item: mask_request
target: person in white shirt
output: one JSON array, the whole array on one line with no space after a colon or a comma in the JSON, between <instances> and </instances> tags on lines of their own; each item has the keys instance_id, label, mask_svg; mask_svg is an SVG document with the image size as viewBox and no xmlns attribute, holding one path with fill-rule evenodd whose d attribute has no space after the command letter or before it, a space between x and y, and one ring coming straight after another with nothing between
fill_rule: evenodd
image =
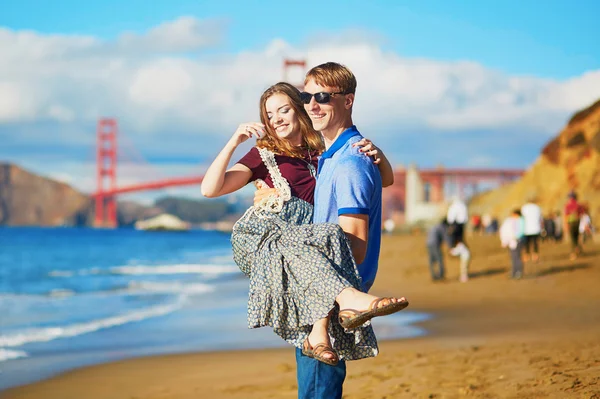
<instances>
[{"instance_id":1,"label":"person in white shirt","mask_svg":"<svg viewBox=\"0 0 600 399\"><path fill-rule=\"evenodd\" d=\"M521 279L523 276L523 263L521 257L522 240L524 229L524 222L519 209L515 209L503 222L500 228L499 234L502 247L509 249L511 260L511 278L516 279Z\"/></svg>"},{"instance_id":2,"label":"person in white shirt","mask_svg":"<svg viewBox=\"0 0 600 399\"><path fill-rule=\"evenodd\" d=\"M543 224L543 218L541 208L536 204L534 200L531 200L521 207L521 212L524 224L524 236L523 241L525 249L525 253L524 260L527 261L530 259L536 263L539 259L539 249L538 242L540 237ZM533 249L533 254L531 250L531 249Z\"/></svg>"},{"instance_id":3,"label":"person in white shirt","mask_svg":"<svg viewBox=\"0 0 600 399\"><path fill-rule=\"evenodd\" d=\"M471 254L469 248L462 242L458 242L454 247L450 249L450 255L459 257L460 261L460 273L459 282L467 282L469 277L468 272L471 258Z\"/></svg>"},{"instance_id":4,"label":"person in white shirt","mask_svg":"<svg viewBox=\"0 0 600 399\"><path fill-rule=\"evenodd\" d=\"M450 246L454 247L457 243L462 242L464 243L464 227L468 220L468 213L466 204L461 200L457 197L455 197L448 209L447 214L447 220L450 227L449 229L450 235Z\"/></svg>"},{"instance_id":5,"label":"person in white shirt","mask_svg":"<svg viewBox=\"0 0 600 399\"><path fill-rule=\"evenodd\" d=\"M579 234L582 243L589 239L593 237L594 230L592 225L591 218L588 212L588 208L587 204L582 204L583 213L580 219L579 228Z\"/></svg>"}]
</instances>

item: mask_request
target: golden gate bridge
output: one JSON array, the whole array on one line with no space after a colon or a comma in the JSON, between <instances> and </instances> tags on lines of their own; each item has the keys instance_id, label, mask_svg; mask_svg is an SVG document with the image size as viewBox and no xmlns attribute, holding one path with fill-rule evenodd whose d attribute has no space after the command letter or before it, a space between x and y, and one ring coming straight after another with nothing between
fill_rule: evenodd
<instances>
[{"instance_id":1,"label":"golden gate bridge","mask_svg":"<svg viewBox=\"0 0 600 399\"><path fill-rule=\"evenodd\" d=\"M118 146L118 124L116 118L102 118L98 121L97 128L96 157L96 171L97 189L91 196L95 202L95 212L94 227L117 228L117 197L122 194L152 190L157 190L172 187L190 186L202 184L203 176L182 177L174 177L122 186L117 186ZM444 187L447 182L457 182L460 192L465 184L475 184L480 181L488 181L493 180L504 183L522 175L524 171L520 169L458 169L436 168L434 169L420 169L419 174L428 187L428 201L439 202L444 200ZM406 186L405 181L405 171L398 168L395 172L395 183L391 188L384 190L384 208L394 207L403 209ZM283 64L284 72L284 81L288 81L288 69L295 67L306 68L306 61L285 59ZM299 89L303 85L296 84Z\"/></svg>"}]
</instances>

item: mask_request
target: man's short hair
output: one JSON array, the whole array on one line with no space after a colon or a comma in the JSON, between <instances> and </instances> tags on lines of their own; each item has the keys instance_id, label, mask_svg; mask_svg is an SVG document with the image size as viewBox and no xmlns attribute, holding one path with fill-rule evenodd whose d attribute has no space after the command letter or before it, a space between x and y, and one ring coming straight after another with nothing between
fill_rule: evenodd
<instances>
[{"instance_id":1,"label":"man's short hair","mask_svg":"<svg viewBox=\"0 0 600 399\"><path fill-rule=\"evenodd\" d=\"M329 62L313 67L306 75L304 83L307 84L310 79L314 80L319 86L326 86L334 88L337 88L345 94L355 93L357 84L355 76L346 66L333 62Z\"/></svg>"}]
</instances>

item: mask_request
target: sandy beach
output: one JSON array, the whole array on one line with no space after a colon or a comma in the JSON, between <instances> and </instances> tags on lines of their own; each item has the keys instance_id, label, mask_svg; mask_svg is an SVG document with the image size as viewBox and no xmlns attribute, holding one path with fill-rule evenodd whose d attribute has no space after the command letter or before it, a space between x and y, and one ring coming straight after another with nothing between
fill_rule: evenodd
<instances>
[{"instance_id":1,"label":"sandy beach","mask_svg":"<svg viewBox=\"0 0 600 399\"><path fill-rule=\"evenodd\" d=\"M380 354L376 358L348 363L348 374L344 398L454 398L467 397L490 398L600 398L600 244L585 243L585 256L571 262L568 257L568 244L542 243L541 262L525 264L525 278L517 281L508 279L509 257L495 236L468 236L472 251L471 279L466 283L458 283L458 259L447 258L448 281L436 284L430 281L423 236L384 236L379 274L372 292L378 295L405 295L409 300L411 310L431 313L434 317L421 325L429 332L425 337L380 342ZM8 390L0 394L1 398L93 399L240 398L296 398L295 362L292 347L286 349L216 352L139 358L75 370L48 380Z\"/></svg>"}]
</instances>

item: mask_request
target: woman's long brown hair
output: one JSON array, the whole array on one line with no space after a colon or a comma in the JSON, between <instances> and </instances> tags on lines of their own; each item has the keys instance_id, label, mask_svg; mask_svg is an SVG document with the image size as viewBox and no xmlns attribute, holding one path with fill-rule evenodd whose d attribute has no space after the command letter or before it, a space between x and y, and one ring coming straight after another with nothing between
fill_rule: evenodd
<instances>
[{"instance_id":1,"label":"woman's long brown hair","mask_svg":"<svg viewBox=\"0 0 600 399\"><path fill-rule=\"evenodd\" d=\"M257 140L256 145L261 148L265 148L277 154L300 158L305 158L307 154L307 147L311 152L316 150L320 155L325 148L322 136L312 127L312 123L302 103L299 90L289 83L284 82L280 82L268 88L262 95L260 99L260 115L261 121L265 126L266 133L264 137ZM276 133L272 128L270 124L266 109L266 101L275 94L284 94L289 98L291 107L293 108L299 121L303 143L301 147L292 146L288 140L279 138Z\"/></svg>"}]
</instances>

